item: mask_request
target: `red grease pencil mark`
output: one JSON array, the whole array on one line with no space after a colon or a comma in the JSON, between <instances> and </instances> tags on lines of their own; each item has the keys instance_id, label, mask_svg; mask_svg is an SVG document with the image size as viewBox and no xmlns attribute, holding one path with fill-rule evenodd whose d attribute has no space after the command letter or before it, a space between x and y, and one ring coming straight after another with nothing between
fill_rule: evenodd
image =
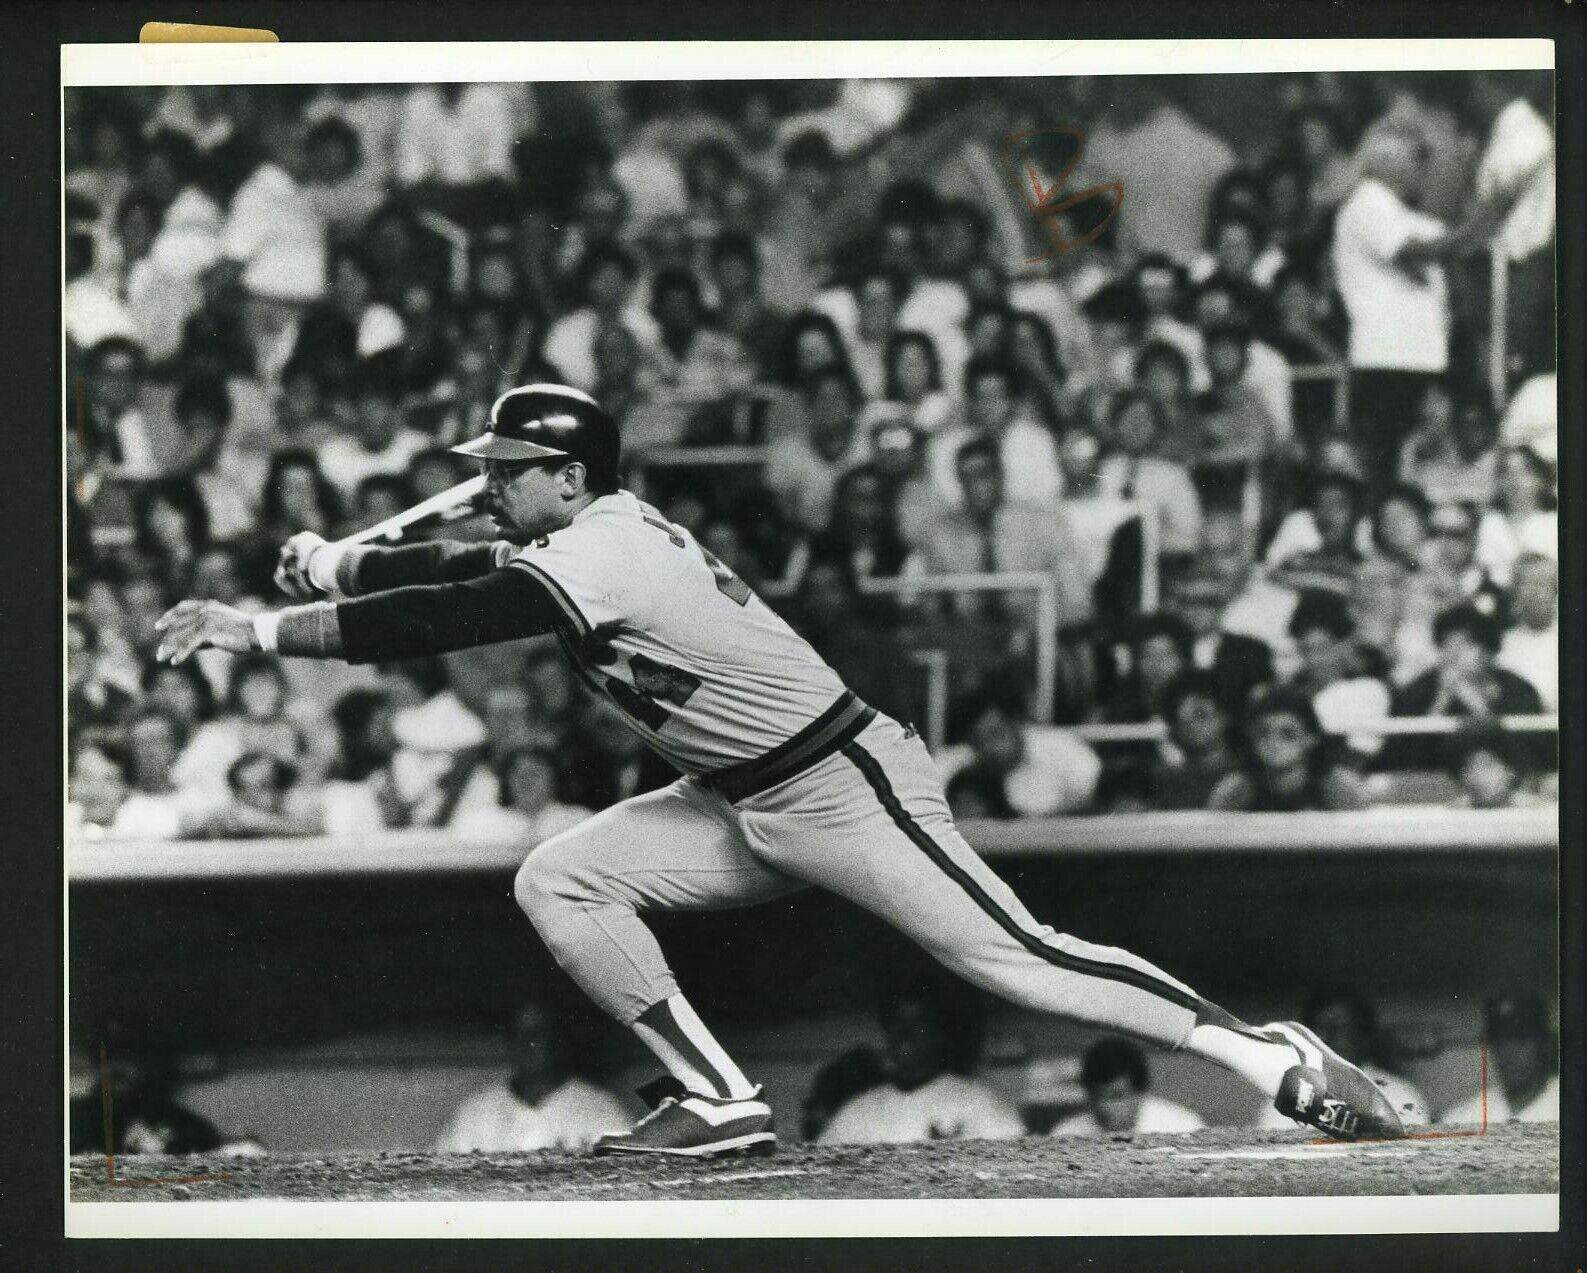
<instances>
[{"instance_id":1,"label":"red grease pencil mark","mask_svg":"<svg viewBox=\"0 0 1587 1273\"><path fill-rule=\"evenodd\" d=\"M1123 184L1116 181L1094 186L1060 199L1065 184L1084 154L1085 134L1080 130L1066 126L1024 131L1011 135L1000 151L1000 155L1031 212L1044 227L1052 244L1052 251L1027 260L1027 264L1035 264L1095 241L1122 207L1124 196ZM1102 197L1109 197L1111 207L1098 223L1075 238L1065 238L1061 217L1065 212ZM1036 139L1066 137L1074 139L1074 150L1050 184L1044 184L1038 169L1056 148L1049 144L1042 146Z\"/></svg>"},{"instance_id":2,"label":"red grease pencil mark","mask_svg":"<svg viewBox=\"0 0 1587 1273\"><path fill-rule=\"evenodd\" d=\"M118 1178L115 1171L115 1164L111 1090L107 1053L102 1041L100 1052L100 1070L106 1182L111 1187L134 1187L199 1183L216 1181L227 1178L224 1174L171 1177L133 1178Z\"/></svg>"},{"instance_id":3,"label":"red grease pencil mark","mask_svg":"<svg viewBox=\"0 0 1587 1273\"><path fill-rule=\"evenodd\" d=\"M1480 1045L1481 1120L1480 1128L1455 1131L1434 1131L1409 1133L1402 1139L1413 1140L1429 1140L1463 1138L1487 1135L1489 1118L1488 1111L1488 1046L1485 1039ZM1346 1142L1327 1137L1311 1140L1312 1145L1387 1143L1395 1143L1387 1138L1373 1138Z\"/></svg>"}]
</instances>

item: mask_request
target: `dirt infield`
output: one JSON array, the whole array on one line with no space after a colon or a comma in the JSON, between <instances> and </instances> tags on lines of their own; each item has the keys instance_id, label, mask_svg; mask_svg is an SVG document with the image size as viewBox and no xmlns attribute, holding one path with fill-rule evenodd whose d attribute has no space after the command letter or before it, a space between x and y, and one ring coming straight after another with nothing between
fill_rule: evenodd
<instances>
[{"instance_id":1,"label":"dirt infield","mask_svg":"<svg viewBox=\"0 0 1587 1273\"><path fill-rule=\"evenodd\" d=\"M118 1183L108 1183L103 1156L80 1156L71 1162L71 1195L75 1201L161 1201L195 1199L570 1201L893 1198L936 1199L1548 1193L1559 1191L1558 1125L1553 1123L1496 1127L1483 1134L1355 1145L1321 1144L1305 1131L1268 1133L1226 1128L1185 1136L1114 1137L1106 1140L1031 1139L844 1148L785 1146L775 1157L695 1163L680 1159L600 1159L548 1153L455 1156L418 1153L323 1157L122 1157L113 1164Z\"/></svg>"}]
</instances>

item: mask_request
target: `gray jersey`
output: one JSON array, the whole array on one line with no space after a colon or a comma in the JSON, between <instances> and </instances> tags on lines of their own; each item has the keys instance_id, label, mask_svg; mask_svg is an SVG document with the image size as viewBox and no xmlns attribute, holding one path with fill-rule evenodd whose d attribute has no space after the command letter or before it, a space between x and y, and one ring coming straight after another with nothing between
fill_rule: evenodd
<instances>
[{"instance_id":1,"label":"gray jersey","mask_svg":"<svg viewBox=\"0 0 1587 1273\"><path fill-rule=\"evenodd\" d=\"M610 697L645 741L686 773L710 772L763 756L821 717L846 690L840 679L805 640L693 536L626 491L600 497L578 513L569 526L505 556L508 567L525 570L544 583L565 614L557 635L590 687Z\"/></svg>"}]
</instances>

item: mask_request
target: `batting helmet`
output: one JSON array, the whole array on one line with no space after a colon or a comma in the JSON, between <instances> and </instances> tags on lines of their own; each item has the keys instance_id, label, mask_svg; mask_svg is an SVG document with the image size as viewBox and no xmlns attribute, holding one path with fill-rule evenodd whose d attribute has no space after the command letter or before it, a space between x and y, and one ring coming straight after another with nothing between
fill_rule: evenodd
<instances>
[{"instance_id":1,"label":"batting helmet","mask_svg":"<svg viewBox=\"0 0 1587 1273\"><path fill-rule=\"evenodd\" d=\"M620 455L620 441L616 424L592 396L566 385L543 383L513 388L497 399L491 410L486 434L450 449L456 453L478 459L523 463L560 456L585 464L591 489L616 490Z\"/></svg>"}]
</instances>

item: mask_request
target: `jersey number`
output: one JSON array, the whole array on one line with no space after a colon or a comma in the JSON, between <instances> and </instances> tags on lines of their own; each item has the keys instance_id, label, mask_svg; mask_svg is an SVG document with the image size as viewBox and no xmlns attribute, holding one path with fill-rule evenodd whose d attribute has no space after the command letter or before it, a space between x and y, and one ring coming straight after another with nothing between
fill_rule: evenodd
<instances>
[{"instance_id":1,"label":"jersey number","mask_svg":"<svg viewBox=\"0 0 1587 1273\"><path fill-rule=\"evenodd\" d=\"M700 677L637 653L627 657L632 684L606 672L597 673L605 689L621 710L653 731L660 731L672 714L665 705L681 706L689 700L702 683ZM623 656L606 640L599 628L584 641L584 657L589 664L601 668L614 666Z\"/></svg>"},{"instance_id":2,"label":"jersey number","mask_svg":"<svg viewBox=\"0 0 1587 1273\"><path fill-rule=\"evenodd\" d=\"M752 595L751 588L717 557L702 545L696 545L713 576L717 589L725 596L740 606L746 606ZM687 543L674 527L658 518L644 516L645 522L668 536L671 542L679 548L687 548Z\"/></svg>"}]
</instances>

